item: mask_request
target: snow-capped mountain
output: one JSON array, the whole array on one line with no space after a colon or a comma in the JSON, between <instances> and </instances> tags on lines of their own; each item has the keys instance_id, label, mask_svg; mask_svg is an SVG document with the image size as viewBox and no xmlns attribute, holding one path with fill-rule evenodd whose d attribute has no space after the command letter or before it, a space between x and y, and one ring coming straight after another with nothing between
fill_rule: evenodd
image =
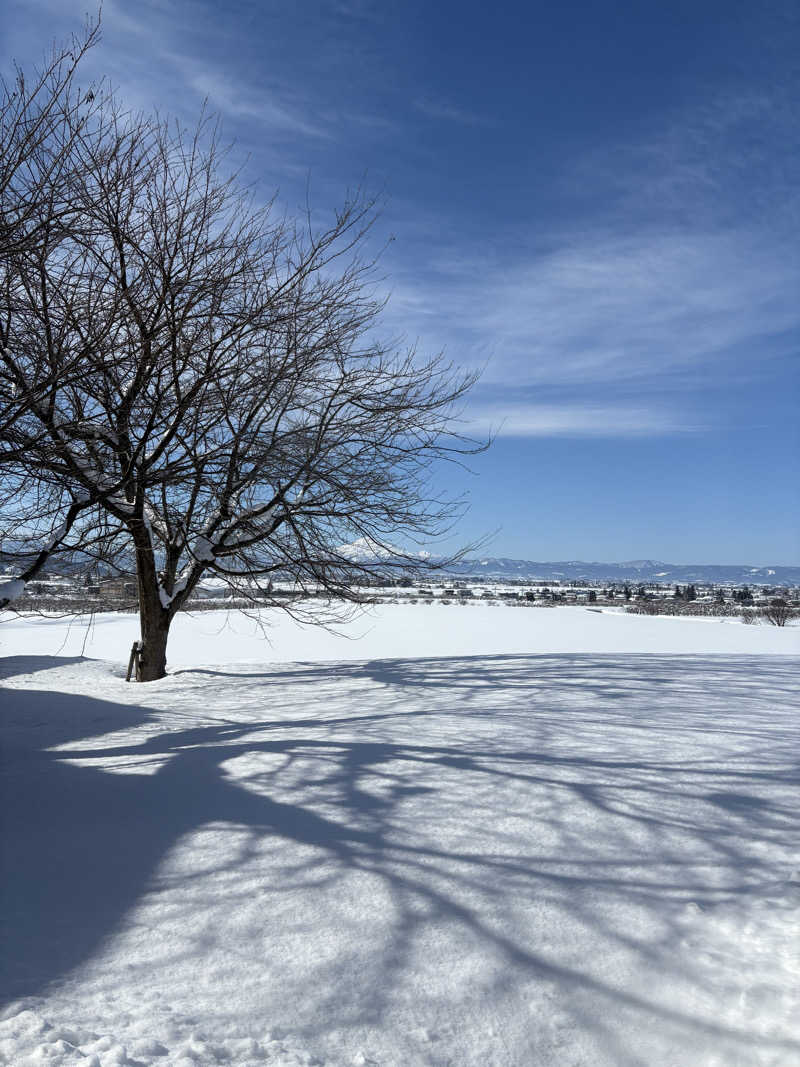
<instances>
[{"instance_id":1,"label":"snow-capped mountain","mask_svg":"<svg viewBox=\"0 0 800 1067\"><path fill-rule=\"evenodd\" d=\"M526 580L580 580L675 583L693 582L735 584L790 585L800 585L800 567L779 566L769 567L753 567L745 565L679 564L653 560L636 560L617 563L574 561L541 562L503 558L486 558L478 560L464 560L447 568L449 572L466 577L502 577Z\"/></svg>"},{"instance_id":2,"label":"snow-capped mountain","mask_svg":"<svg viewBox=\"0 0 800 1067\"><path fill-rule=\"evenodd\" d=\"M781 566L755 567L746 565L680 564L648 559L640 559L616 563L576 561L550 561L542 562L501 557L487 557L476 559L467 559L443 566L443 572L454 577L553 581L586 580L598 581L678 583L694 582L745 585L800 585L800 567ZM392 550L376 545L364 537L350 544L341 546L337 551L344 557L365 565L378 565L392 558ZM414 554L424 562L436 563L435 558L424 552Z\"/></svg>"},{"instance_id":3,"label":"snow-capped mountain","mask_svg":"<svg viewBox=\"0 0 800 1067\"><path fill-rule=\"evenodd\" d=\"M426 551L404 551L389 544L381 546L365 537L336 548L338 556L360 565L396 573L405 563L411 571L415 564L438 567L440 574L455 578L554 582L576 580L639 583L654 582L664 584L705 583L735 585L800 586L800 566L776 566L756 567L746 565L680 564L648 559L631 560L619 563L589 562L577 560L540 562L503 557L483 557L445 564ZM23 543L12 546L7 540L0 551L0 577L14 578L19 560L14 556L25 551ZM49 574L81 574L86 566L82 561L55 559L47 570Z\"/></svg>"},{"instance_id":4,"label":"snow-capped mountain","mask_svg":"<svg viewBox=\"0 0 800 1067\"><path fill-rule=\"evenodd\" d=\"M425 561L431 558L431 554L425 551L413 552L404 551L392 545L382 546L363 536L351 543L339 546L335 551L346 559L359 563L378 563L384 560L398 559L398 557L414 559Z\"/></svg>"}]
</instances>

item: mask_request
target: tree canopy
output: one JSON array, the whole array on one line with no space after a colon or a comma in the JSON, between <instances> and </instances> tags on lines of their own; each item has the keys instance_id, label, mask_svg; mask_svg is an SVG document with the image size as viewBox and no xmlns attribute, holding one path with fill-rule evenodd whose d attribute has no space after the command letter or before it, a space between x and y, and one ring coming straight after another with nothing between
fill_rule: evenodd
<instances>
[{"instance_id":1,"label":"tree canopy","mask_svg":"<svg viewBox=\"0 0 800 1067\"><path fill-rule=\"evenodd\" d=\"M376 203L358 190L322 228L308 214L297 221L259 204L227 166L215 124L204 115L192 131L155 115L131 115L106 89L81 96L68 81L65 91L52 90L47 128L33 155L59 160L20 200L19 181L3 184L2 219L16 219L2 253L3 310L0 376L4 399L1 467L4 525L42 554L77 551L118 571L136 570L142 626L142 677L163 675L169 623L208 571L246 593L277 574L346 602L360 597L352 582L365 565L341 547L362 537L390 563L410 563L393 545L435 538L458 516L461 504L430 489L431 465L483 447L456 432L456 407L474 380L439 357L426 359L378 339L381 307L366 239L376 219ZM3 143L13 136L3 113Z\"/></svg>"}]
</instances>

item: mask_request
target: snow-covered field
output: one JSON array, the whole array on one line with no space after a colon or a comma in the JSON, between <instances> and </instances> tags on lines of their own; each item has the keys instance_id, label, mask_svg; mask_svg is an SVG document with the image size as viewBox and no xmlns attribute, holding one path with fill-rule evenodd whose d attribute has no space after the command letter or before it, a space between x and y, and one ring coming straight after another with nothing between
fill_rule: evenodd
<instances>
[{"instance_id":1,"label":"snow-covered field","mask_svg":"<svg viewBox=\"0 0 800 1067\"><path fill-rule=\"evenodd\" d=\"M146 686L126 685L121 675L137 626L130 616L100 616L92 626L6 617L0 628L0 676L3 686L1 1063L12 1065L356 1065L731 1067L800 1064L800 722L796 685L800 630L744 626L735 621L627 616L576 609L388 605L345 629L352 640L279 622L266 645L252 622L214 612L180 619L170 643L170 677Z\"/></svg>"},{"instance_id":2,"label":"snow-covered field","mask_svg":"<svg viewBox=\"0 0 800 1067\"><path fill-rule=\"evenodd\" d=\"M237 612L215 611L178 616L172 626L167 657L171 666L195 666L210 663L275 662L554 653L665 653L800 654L800 627L744 626L738 618L726 619L628 615L620 610L577 607L532 608L500 605L394 605L379 605L333 633L318 627L301 626L280 612L264 613L259 622ZM132 642L140 636L137 617L112 613L95 616L93 621L17 617L0 613L0 656L33 653L56 656L80 656L127 662Z\"/></svg>"}]
</instances>

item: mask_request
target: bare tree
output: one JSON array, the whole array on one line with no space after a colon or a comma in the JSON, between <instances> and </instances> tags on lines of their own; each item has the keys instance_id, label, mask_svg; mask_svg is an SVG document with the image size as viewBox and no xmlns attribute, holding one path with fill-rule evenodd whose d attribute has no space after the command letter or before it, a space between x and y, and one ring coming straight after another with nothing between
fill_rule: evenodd
<instances>
[{"instance_id":1,"label":"bare tree","mask_svg":"<svg viewBox=\"0 0 800 1067\"><path fill-rule=\"evenodd\" d=\"M76 207L71 196L76 183L76 140L101 104L105 91L99 84L81 90L76 81L80 62L99 37L99 20L87 22L83 32L62 46L54 46L41 67L28 76L18 67L12 79L0 79L0 285L4 297L0 319L0 474L6 505L16 498L24 498L23 517L0 530L0 539L26 543L17 580L0 585L0 608L6 606L42 568L73 528L78 515L90 504L85 494L76 494L63 486L48 486L45 479L32 486L14 467L26 438L15 433L16 423L31 411L31 405L44 400L54 383L54 374L65 374L69 369L39 360L36 376L28 378L22 387L14 370L13 338L19 331L15 318L20 312L19 294L25 286L24 260L37 248L55 248L74 223ZM32 533L41 535L37 545ZM4 517L15 514L6 508Z\"/></svg>"},{"instance_id":2,"label":"bare tree","mask_svg":"<svg viewBox=\"0 0 800 1067\"><path fill-rule=\"evenodd\" d=\"M790 621L796 618L800 617L800 611L792 606L783 598L773 598L769 605L763 608L761 612L762 617L770 624L779 627L784 627Z\"/></svg>"},{"instance_id":3,"label":"bare tree","mask_svg":"<svg viewBox=\"0 0 800 1067\"><path fill-rule=\"evenodd\" d=\"M76 82L77 66L99 39L100 19L87 22L83 32L62 45L55 45L41 67L26 78L24 71L17 67L12 79L0 78L0 251L4 256L18 248L28 246L42 236L42 200L49 200L66 214L71 210L63 196L75 158L72 153L74 135L88 118L101 91L98 85L90 85L82 92ZM53 220L47 220L48 231Z\"/></svg>"},{"instance_id":4,"label":"bare tree","mask_svg":"<svg viewBox=\"0 0 800 1067\"><path fill-rule=\"evenodd\" d=\"M125 116L109 99L71 137L70 203L78 209L57 242L38 241L16 254L21 266L5 285L9 316L4 367L24 405L9 434L14 504L22 515L34 485L45 504L72 515L70 543L137 572L142 639L141 680L164 676L169 625L205 573L212 572L240 592L251 593L274 575L291 577L298 587L346 602L360 599L353 583L365 566L340 546L362 538L390 565L425 564L391 547L394 539L423 542L448 529L461 506L429 489L431 465L483 448L454 431L456 407L474 380L438 358L423 360L377 341L374 330L383 304L374 294L374 263L364 252L376 205L359 193L346 202L327 227L316 230L309 215L301 223L275 217L273 207L258 208L234 177L224 176L217 132L206 118L190 133L157 118Z\"/></svg>"}]
</instances>

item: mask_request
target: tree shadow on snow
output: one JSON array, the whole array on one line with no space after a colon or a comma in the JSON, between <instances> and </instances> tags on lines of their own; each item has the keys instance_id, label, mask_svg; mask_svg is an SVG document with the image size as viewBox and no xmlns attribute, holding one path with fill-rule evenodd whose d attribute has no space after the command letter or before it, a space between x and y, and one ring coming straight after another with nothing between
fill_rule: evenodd
<instances>
[{"instance_id":1,"label":"tree shadow on snow","mask_svg":"<svg viewBox=\"0 0 800 1067\"><path fill-rule=\"evenodd\" d=\"M754 1047L800 1053L800 1043L762 1037L657 1003L643 991L620 988L575 964L560 963L493 919L492 908L555 894L584 925L644 956L659 949L613 927L591 904L596 895L617 894L633 905L658 912L661 921L688 903L730 900L767 875L753 843L786 839L794 813L770 793L800 784L790 740L763 736L764 709L755 715L747 664L727 657L560 656L553 655L295 665L269 672L180 672L221 678L213 700L224 700L226 677L264 683L263 707L270 709L277 686L295 701L291 713L154 732L162 712L63 693L8 689L3 696L8 737L3 755L2 910L6 922L0 1001L36 994L96 954L150 887L167 852L189 833L209 824L247 828L255 837L309 847L315 858L299 868L295 854L271 891L302 890L313 870L324 870L329 890L354 870L381 879L392 901L390 932L374 952L360 998L343 1026L379 1020L423 930L432 920L456 925L505 961L507 982L536 976L599 999L613 1012L666 1023L678 1031L715 1036L738 1050ZM415 823L402 816L403 806L424 793L429 811L457 798L462 779L464 823L500 789L540 804L527 818L559 844L546 855L531 853L536 832L525 835L527 852L460 847L458 833L438 838L424 818ZM663 739L712 731L723 704L735 708L724 729L737 734L737 758L726 763L670 758ZM777 658L753 660L778 705L791 690L793 663ZM599 829L593 856L572 862L575 812ZM293 714L329 682L337 685L337 709L322 715ZM617 1063L638 1062L619 1045L620 1034L597 1016L592 1024L615 1049ZM242 756L261 768L239 785L222 764ZM137 761L155 773L108 773L109 758ZM506 733L473 729L488 717L505 722ZM410 740L386 739L380 731L398 726L414 733ZM712 686L718 701L706 710L699 696ZM656 731L659 744L639 743L637 731ZM626 733L620 744L602 732L618 727ZM664 929L663 944L678 938L677 925ZM626 707L635 695L642 710L632 718ZM698 865L680 858L699 850L704 861ZM720 874L715 885L706 877L709 864ZM653 878L650 868L662 862L667 872ZM508 734L518 716L519 736ZM126 730L122 746L112 735ZM73 749L48 750L80 741Z\"/></svg>"},{"instance_id":2,"label":"tree shadow on snow","mask_svg":"<svg viewBox=\"0 0 800 1067\"><path fill-rule=\"evenodd\" d=\"M85 657L63 657L44 655L16 655L0 657L0 682L15 676L32 674L60 667L86 662Z\"/></svg>"}]
</instances>

